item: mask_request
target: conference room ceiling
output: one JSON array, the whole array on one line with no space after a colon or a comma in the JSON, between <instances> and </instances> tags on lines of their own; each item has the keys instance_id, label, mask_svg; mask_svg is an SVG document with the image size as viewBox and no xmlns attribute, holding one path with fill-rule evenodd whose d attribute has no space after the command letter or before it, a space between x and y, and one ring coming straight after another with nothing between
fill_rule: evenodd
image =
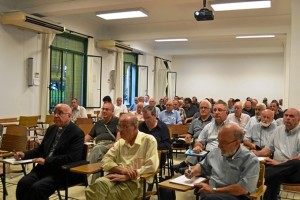
<instances>
[{"instance_id":1,"label":"conference room ceiling","mask_svg":"<svg viewBox=\"0 0 300 200\"><path fill-rule=\"evenodd\" d=\"M37 13L51 19L62 23L63 26L65 22L75 22L80 23L85 27L89 27L97 32L96 39L112 39L132 43L132 45L143 45L153 48L156 55L168 55L173 56L197 54L210 54L265 53L283 53L286 40L286 35L290 30L290 8L291 4L290 0L272 0L272 7L267 9L215 12L215 20L211 21L196 21L193 15L195 10L202 8L202 0L25 0L12 0L10 1L0 0L0 3L14 10L20 10L32 14ZM147 11L150 17L133 19L113 20L107 21L100 18L96 17L96 12L103 11L125 9L130 8L142 8ZM234 39L238 35L255 35L258 34L275 34L276 38L254 39ZM165 38L187 38L189 42L156 43L153 39L163 39ZM211 1L209 0L207 2L209 9ZM88 29L85 34L91 33Z\"/></svg>"}]
</instances>

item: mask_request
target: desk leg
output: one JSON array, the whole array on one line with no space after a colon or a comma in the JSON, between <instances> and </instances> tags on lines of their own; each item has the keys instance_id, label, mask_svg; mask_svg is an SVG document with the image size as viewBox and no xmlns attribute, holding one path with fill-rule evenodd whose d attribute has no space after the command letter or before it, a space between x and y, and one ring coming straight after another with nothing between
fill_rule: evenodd
<instances>
[{"instance_id":1,"label":"desk leg","mask_svg":"<svg viewBox=\"0 0 300 200\"><path fill-rule=\"evenodd\" d=\"M6 188L6 166L4 161L3 164L3 200L6 200L7 191Z\"/></svg>"}]
</instances>

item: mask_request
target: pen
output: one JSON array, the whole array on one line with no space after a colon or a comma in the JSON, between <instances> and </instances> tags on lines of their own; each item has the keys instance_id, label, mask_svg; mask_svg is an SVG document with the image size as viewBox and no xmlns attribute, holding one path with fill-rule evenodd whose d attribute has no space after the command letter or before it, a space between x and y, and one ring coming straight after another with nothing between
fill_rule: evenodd
<instances>
[{"instance_id":1,"label":"pen","mask_svg":"<svg viewBox=\"0 0 300 200\"><path fill-rule=\"evenodd\" d=\"M192 166L188 165L188 174L189 178L192 178L191 173L191 167Z\"/></svg>"}]
</instances>

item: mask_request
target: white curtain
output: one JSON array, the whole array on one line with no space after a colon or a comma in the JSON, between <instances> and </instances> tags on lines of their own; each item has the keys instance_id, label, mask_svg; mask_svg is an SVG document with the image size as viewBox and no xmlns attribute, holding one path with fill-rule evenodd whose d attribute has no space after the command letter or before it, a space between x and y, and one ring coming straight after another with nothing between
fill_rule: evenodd
<instances>
[{"instance_id":1,"label":"white curtain","mask_svg":"<svg viewBox=\"0 0 300 200\"><path fill-rule=\"evenodd\" d=\"M41 71L41 116L46 116L44 115L48 114L49 106L49 88L48 88L50 84L50 46L52 43L55 37L55 34L42 34L42 51L41 66L42 64Z\"/></svg>"},{"instance_id":2,"label":"white curtain","mask_svg":"<svg viewBox=\"0 0 300 200\"><path fill-rule=\"evenodd\" d=\"M159 58L155 58L155 64L154 71L155 69L154 76L154 97L157 101L158 100L163 97L166 96L167 78L167 71L168 71L164 63L163 64L163 59Z\"/></svg>"},{"instance_id":3,"label":"white curtain","mask_svg":"<svg viewBox=\"0 0 300 200\"><path fill-rule=\"evenodd\" d=\"M116 61L116 75L115 92L115 100L118 97L122 97L123 99L123 76L124 66L123 68L124 63L123 52L117 52Z\"/></svg>"}]
</instances>

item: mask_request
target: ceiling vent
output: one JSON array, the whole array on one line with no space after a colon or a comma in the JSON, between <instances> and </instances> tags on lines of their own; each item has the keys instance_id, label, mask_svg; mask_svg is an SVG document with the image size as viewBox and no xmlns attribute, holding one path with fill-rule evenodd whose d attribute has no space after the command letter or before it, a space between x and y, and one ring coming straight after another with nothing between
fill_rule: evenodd
<instances>
[{"instance_id":1,"label":"ceiling vent","mask_svg":"<svg viewBox=\"0 0 300 200\"><path fill-rule=\"evenodd\" d=\"M62 33L65 31L65 27L59 26L59 25L52 22L36 16L30 15L19 11L15 11L13 12L8 12L3 14L2 17L2 23L5 24L14 25L19 27L28 29L41 33Z\"/></svg>"},{"instance_id":2,"label":"ceiling vent","mask_svg":"<svg viewBox=\"0 0 300 200\"><path fill-rule=\"evenodd\" d=\"M110 51L125 52L133 52L134 49L132 48L128 45L124 44L121 42L113 40L100 40L98 41L97 41L96 45L99 49L100 48Z\"/></svg>"}]
</instances>

